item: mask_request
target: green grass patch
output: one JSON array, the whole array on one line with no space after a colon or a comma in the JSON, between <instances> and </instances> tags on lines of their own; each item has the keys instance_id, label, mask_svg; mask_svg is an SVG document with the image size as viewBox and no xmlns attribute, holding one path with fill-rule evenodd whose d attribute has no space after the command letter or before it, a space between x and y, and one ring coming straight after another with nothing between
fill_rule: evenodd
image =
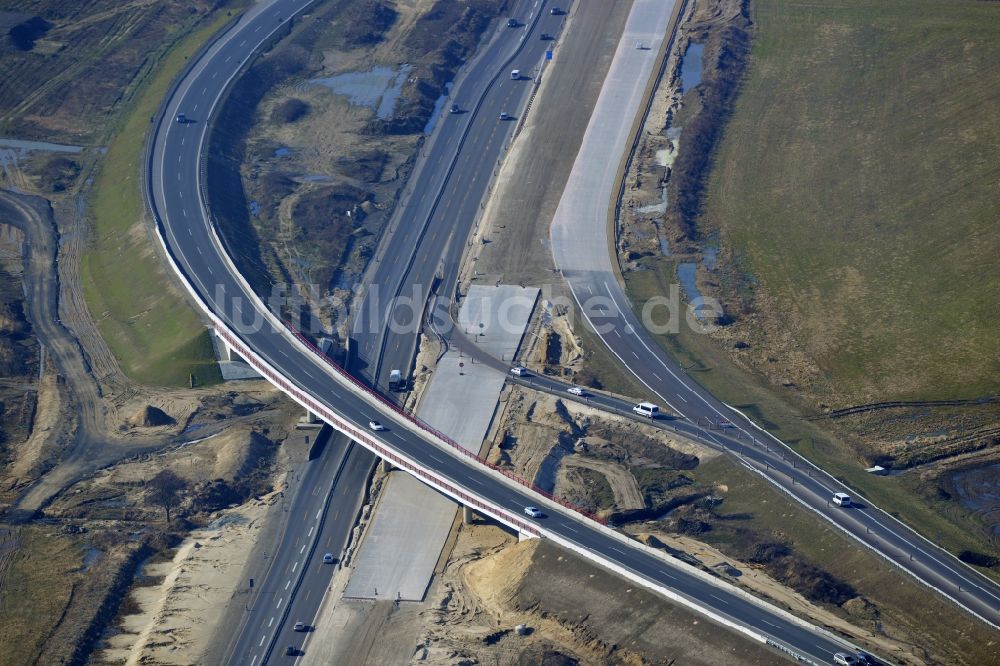
<instances>
[{"instance_id":1,"label":"green grass patch","mask_svg":"<svg viewBox=\"0 0 1000 666\"><path fill-rule=\"evenodd\" d=\"M928 538L957 555L962 551L992 552L994 548L986 537L980 522L957 502L927 502L925 490L918 488L918 481L906 476L874 476L865 472L863 461L854 455L850 446L822 427L822 423L807 418L794 395L784 396L772 389L765 378L733 364L726 353L709 336L697 333L682 322L677 335L650 335L697 381L722 401L734 406L807 458L849 486L856 488L878 506L906 523ZM669 285L674 282L674 262L666 260L646 260L650 270L628 273L628 294L637 312L650 297L669 293ZM980 568L982 572L1000 581L1000 574L993 570ZM945 504L949 504L948 511L941 510Z\"/></svg>"},{"instance_id":2,"label":"green grass patch","mask_svg":"<svg viewBox=\"0 0 1000 666\"><path fill-rule=\"evenodd\" d=\"M995 350L1000 323L1000 197L996 196L1000 161L1000 21L995 4L971 1L903 0L844 0L834 3L790 3L779 0L755 0L751 4L756 31L748 74L726 127L709 182L703 223L721 229L723 240L775 301L764 315L795 332L796 341L824 373L835 404L974 397L1000 392L1000 357Z\"/></svg>"},{"instance_id":3,"label":"green grass patch","mask_svg":"<svg viewBox=\"0 0 1000 666\"><path fill-rule=\"evenodd\" d=\"M150 122L174 78L180 73L186 62L229 18L224 11L217 10L215 16L203 22L199 28L180 40L165 55L139 94L112 141L96 175L89 201L92 218L91 236L82 261L82 280L88 305L104 338L128 375L141 383L176 386L186 386L192 374L198 386L215 383L221 380L206 327L180 290L176 280L155 249L156 238L147 220L140 179L140 162Z\"/></svg>"},{"instance_id":4,"label":"green grass patch","mask_svg":"<svg viewBox=\"0 0 1000 666\"><path fill-rule=\"evenodd\" d=\"M876 622L883 624L890 636L928 648L934 659L947 663L980 664L994 662L996 634L932 591L913 581L909 576L795 503L758 476L743 469L725 457L717 457L688 473L700 483L725 485L724 500L717 510L719 517L734 516L731 523L735 529L725 529L731 521L717 520L718 528L697 537L724 550L741 548L741 533L747 530L791 544L795 553L810 563L851 584L859 594L870 600L878 607L879 615L874 622L871 618L849 617L853 622L877 631Z\"/></svg>"}]
</instances>

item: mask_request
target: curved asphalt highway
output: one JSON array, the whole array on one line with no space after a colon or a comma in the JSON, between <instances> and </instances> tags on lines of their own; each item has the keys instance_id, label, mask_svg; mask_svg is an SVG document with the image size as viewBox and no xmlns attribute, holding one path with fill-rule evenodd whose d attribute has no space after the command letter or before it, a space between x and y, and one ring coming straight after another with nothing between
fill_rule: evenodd
<instances>
[{"instance_id":1,"label":"curved asphalt highway","mask_svg":"<svg viewBox=\"0 0 1000 666\"><path fill-rule=\"evenodd\" d=\"M372 401L347 388L317 355L305 352L284 330L275 330L257 308L262 307L241 281L218 242L200 197L198 172L208 118L226 86L261 42L306 3L302 0L279 0L253 8L194 65L166 106L166 119L158 122L152 144L150 179L151 200L172 258L199 299L244 342L295 386L362 431L375 409ZM696 605L710 607L715 613L823 663L842 645L828 635L814 631L735 592L692 575L574 515L556 511L536 522L540 528L599 559L614 563L655 584L665 586ZM438 447L402 423L388 410L379 418L390 427L378 440L432 470L443 479L491 504L518 515L527 504L542 504L533 493L500 480L483 467ZM171 122L176 113L185 113L194 122L183 124Z\"/></svg>"},{"instance_id":2,"label":"curved asphalt highway","mask_svg":"<svg viewBox=\"0 0 1000 666\"><path fill-rule=\"evenodd\" d=\"M696 427L691 429L698 439L742 455L746 463L791 496L922 581L997 628L1000 624L1000 587L865 500L852 509L832 509L829 502L836 491L858 497L856 493L804 459L738 411L726 406L686 374L652 338L623 292L609 248L608 203L613 200L621 182L618 162L605 159L608 154L621 155L627 152L630 129L621 119L639 116L643 92L655 64L655 50L634 49L632 43L653 43L666 25L670 9L659 0L636 0L551 226L553 259L568 283L584 317L613 354L663 403ZM697 427L702 424L726 425L730 438ZM662 321L670 305L665 298L657 322Z\"/></svg>"},{"instance_id":3,"label":"curved asphalt highway","mask_svg":"<svg viewBox=\"0 0 1000 666\"><path fill-rule=\"evenodd\" d=\"M284 330L276 330L258 310L259 303L236 274L213 232L199 193L199 164L207 128L203 120L209 117L227 85L261 42L304 3L300 0L278 0L252 9L202 56L165 106L165 118L158 122L152 144L150 180L151 201L173 260L202 303L246 344L301 390L362 431L374 409L372 401L345 387L318 355L304 352ZM742 594L690 574L572 514L554 511L537 522L538 526L601 560L611 561L654 584L668 587L697 606L711 606L719 616L751 628L779 644L826 663L842 645L831 637L808 628L749 599ZM386 445L434 470L441 478L490 504L517 515L529 504L546 506L532 492L502 481L478 464L438 447L403 424L389 411L379 417L390 427L378 437ZM193 122L181 124L172 121L177 113L185 113Z\"/></svg>"}]
</instances>

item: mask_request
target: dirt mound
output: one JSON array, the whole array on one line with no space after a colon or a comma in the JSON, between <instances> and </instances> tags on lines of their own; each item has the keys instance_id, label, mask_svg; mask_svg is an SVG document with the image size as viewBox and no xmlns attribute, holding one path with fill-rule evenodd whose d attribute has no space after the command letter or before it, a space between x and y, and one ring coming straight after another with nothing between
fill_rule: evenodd
<instances>
[{"instance_id":1,"label":"dirt mound","mask_svg":"<svg viewBox=\"0 0 1000 666\"><path fill-rule=\"evenodd\" d=\"M215 458L212 478L236 479L246 475L258 466L258 462L263 458L268 459L275 444L256 431L237 430L226 433L210 441L215 451Z\"/></svg>"},{"instance_id":2,"label":"dirt mound","mask_svg":"<svg viewBox=\"0 0 1000 666\"><path fill-rule=\"evenodd\" d=\"M529 615L529 626L535 625L544 630L551 621L571 632L586 651L599 657L594 663L679 663L692 664L725 663L774 663L776 655L759 646L728 632L720 632L717 627L689 611L586 561L548 541L532 539L509 547L467 565L463 571L465 582L486 608L518 617ZM676 629L685 627L683 634Z\"/></svg>"},{"instance_id":3,"label":"dirt mound","mask_svg":"<svg viewBox=\"0 0 1000 666\"><path fill-rule=\"evenodd\" d=\"M139 410L135 415L128 420L128 424L134 427L155 427L176 425L175 419L161 409L152 405L146 405Z\"/></svg>"}]
</instances>

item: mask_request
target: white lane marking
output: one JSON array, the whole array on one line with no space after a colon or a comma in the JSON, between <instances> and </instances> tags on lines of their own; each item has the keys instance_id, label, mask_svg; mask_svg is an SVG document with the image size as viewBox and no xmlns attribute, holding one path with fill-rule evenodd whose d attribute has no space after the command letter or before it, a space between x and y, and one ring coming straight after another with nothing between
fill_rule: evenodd
<instances>
[{"instance_id":1,"label":"white lane marking","mask_svg":"<svg viewBox=\"0 0 1000 666\"><path fill-rule=\"evenodd\" d=\"M292 573L294 573L297 569L298 561L297 561L293 564Z\"/></svg>"},{"instance_id":2,"label":"white lane marking","mask_svg":"<svg viewBox=\"0 0 1000 666\"><path fill-rule=\"evenodd\" d=\"M653 372L652 373L653 375L658 381L662 381L662 379L657 373Z\"/></svg>"},{"instance_id":3,"label":"white lane marking","mask_svg":"<svg viewBox=\"0 0 1000 666\"><path fill-rule=\"evenodd\" d=\"M777 629L781 629L781 627L765 620L761 619L763 623L768 625Z\"/></svg>"},{"instance_id":4,"label":"white lane marking","mask_svg":"<svg viewBox=\"0 0 1000 666\"><path fill-rule=\"evenodd\" d=\"M251 662L251 666L254 666L255 663L257 658L257 655L254 655Z\"/></svg>"},{"instance_id":5,"label":"white lane marking","mask_svg":"<svg viewBox=\"0 0 1000 666\"><path fill-rule=\"evenodd\" d=\"M286 585L284 589L285 590L287 591L290 585L291 581L290 578L287 582L286 580Z\"/></svg>"},{"instance_id":6,"label":"white lane marking","mask_svg":"<svg viewBox=\"0 0 1000 666\"><path fill-rule=\"evenodd\" d=\"M579 531L571 525L565 525L566 529L575 533L579 534Z\"/></svg>"},{"instance_id":7,"label":"white lane marking","mask_svg":"<svg viewBox=\"0 0 1000 666\"><path fill-rule=\"evenodd\" d=\"M688 402L686 398L682 397L684 396L680 394L678 394L678 396L682 401L686 403Z\"/></svg>"},{"instance_id":8,"label":"white lane marking","mask_svg":"<svg viewBox=\"0 0 1000 666\"><path fill-rule=\"evenodd\" d=\"M182 137L181 141L181 145L184 145L186 140L186 137Z\"/></svg>"},{"instance_id":9,"label":"white lane marking","mask_svg":"<svg viewBox=\"0 0 1000 666\"><path fill-rule=\"evenodd\" d=\"M260 641L258 647L262 646L263 643L265 638L265 634L264 636L263 633Z\"/></svg>"},{"instance_id":10,"label":"white lane marking","mask_svg":"<svg viewBox=\"0 0 1000 666\"><path fill-rule=\"evenodd\" d=\"M225 60L224 62L228 62L227 63L231 60L232 56L228 56Z\"/></svg>"},{"instance_id":11,"label":"white lane marking","mask_svg":"<svg viewBox=\"0 0 1000 666\"><path fill-rule=\"evenodd\" d=\"M245 45L247 40L245 39L240 42L239 46L242 47Z\"/></svg>"},{"instance_id":12,"label":"white lane marking","mask_svg":"<svg viewBox=\"0 0 1000 666\"><path fill-rule=\"evenodd\" d=\"M311 526L307 535L307 538L311 536L314 530L314 526Z\"/></svg>"},{"instance_id":13,"label":"white lane marking","mask_svg":"<svg viewBox=\"0 0 1000 666\"><path fill-rule=\"evenodd\" d=\"M189 236L193 237L193 233L191 228L189 227L186 228L186 229L189 235Z\"/></svg>"},{"instance_id":14,"label":"white lane marking","mask_svg":"<svg viewBox=\"0 0 1000 666\"><path fill-rule=\"evenodd\" d=\"M213 80L217 77L218 71L216 70L212 75L211 77Z\"/></svg>"},{"instance_id":15,"label":"white lane marking","mask_svg":"<svg viewBox=\"0 0 1000 666\"><path fill-rule=\"evenodd\" d=\"M203 252L200 246L197 246L196 248L199 254L199 255L203 255Z\"/></svg>"},{"instance_id":16,"label":"white lane marking","mask_svg":"<svg viewBox=\"0 0 1000 666\"><path fill-rule=\"evenodd\" d=\"M724 599L713 594L708 595L719 601L727 605L730 603Z\"/></svg>"},{"instance_id":17,"label":"white lane marking","mask_svg":"<svg viewBox=\"0 0 1000 666\"><path fill-rule=\"evenodd\" d=\"M178 163L182 162L181 161L181 155L178 155L177 160Z\"/></svg>"},{"instance_id":18,"label":"white lane marking","mask_svg":"<svg viewBox=\"0 0 1000 666\"><path fill-rule=\"evenodd\" d=\"M183 216L186 218L187 217L187 213L186 209L182 209ZM190 233L190 228L189 231Z\"/></svg>"},{"instance_id":19,"label":"white lane marking","mask_svg":"<svg viewBox=\"0 0 1000 666\"><path fill-rule=\"evenodd\" d=\"M271 616L271 617L267 626L270 628L273 624L274 620L274 616Z\"/></svg>"},{"instance_id":20,"label":"white lane marking","mask_svg":"<svg viewBox=\"0 0 1000 666\"><path fill-rule=\"evenodd\" d=\"M276 605L276 608L280 608L281 605L283 601L283 597L281 598L280 598Z\"/></svg>"},{"instance_id":21,"label":"white lane marking","mask_svg":"<svg viewBox=\"0 0 1000 666\"><path fill-rule=\"evenodd\" d=\"M198 104L195 104L193 108L193 111L197 111L198 107Z\"/></svg>"},{"instance_id":22,"label":"white lane marking","mask_svg":"<svg viewBox=\"0 0 1000 666\"><path fill-rule=\"evenodd\" d=\"M318 510L315 517L317 520L321 517L322 511L323 510Z\"/></svg>"}]
</instances>

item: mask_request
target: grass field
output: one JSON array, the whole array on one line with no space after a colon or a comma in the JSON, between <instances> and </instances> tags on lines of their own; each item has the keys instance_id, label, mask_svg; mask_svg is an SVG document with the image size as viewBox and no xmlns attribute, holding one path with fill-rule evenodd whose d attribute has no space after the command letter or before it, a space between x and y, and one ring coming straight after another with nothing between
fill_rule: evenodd
<instances>
[{"instance_id":1,"label":"grass field","mask_svg":"<svg viewBox=\"0 0 1000 666\"><path fill-rule=\"evenodd\" d=\"M997 634L930 590L920 585L881 558L862 548L825 521L820 521L761 479L743 470L726 458L719 457L705 463L689 474L700 482L723 484L725 499L719 509L719 514L742 516L733 523L738 528L749 528L756 532L790 543L796 553L838 578L850 582L857 592L878 606L878 618L890 637L919 645L930 650L930 656L941 663L984 664L994 662ZM731 537L722 530L708 532L698 538L723 547ZM873 628L874 621L853 617L855 623ZM917 653L918 659L926 658Z\"/></svg>"},{"instance_id":2,"label":"grass field","mask_svg":"<svg viewBox=\"0 0 1000 666\"><path fill-rule=\"evenodd\" d=\"M799 401L772 389L761 376L736 366L720 353L718 344L710 337L692 331L683 323L678 335L653 336L690 375L720 399L752 417L754 421L838 479L859 490L879 507L893 514L928 538L956 554L964 550L992 552L994 547L983 528L972 513L956 502L933 504L928 502L917 486L918 481L906 476L874 476L865 472L863 462L837 434L823 427L824 422L804 418ZM668 293L669 285L675 281L673 261L652 260L645 263L651 270L629 273L628 290L635 309L639 312L648 297ZM1000 570L979 569L996 580L1000 580Z\"/></svg>"},{"instance_id":3,"label":"grass field","mask_svg":"<svg viewBox=\"0 0 1000 666\"><path fill-rule=\"evenodd\" d=\"M741 257L741 264L773 298L765 318L794 332L795 341L817 365L837 403L854 404L880 400L972 397L1000 392L1000 356L995 352L1000 320L1000 196L1000 8L995 3L924 0L842 0L831 3L789 3L778 0L752 0L751 5L757 29L748 74L724 134L709 184L704 219L706 229L721 228L723 241Z\"/></svg>"},{"instance_id":4,"label":"grass field","mask_svg":"<svg viewBox=\"0 0 1000 666\"><path fill-rule=\"evenodd\" d=\"M151 116L155 113L171 82L184 66L185 62L228 18L225 11L217 10L215 16L205 21L198 30L182 39L165 56L149 82L143 88L110 145L94 181L89 202L93 225L91 239L83 261L83 283L88 305L105 339L129 376L143 383L162 385L187 385L191 374L199 386L219 381L220 377L206 328L181 292L176 280L155 250L156 240L147 221L141 188L139 164Z\"/></svg>"},{"instance_id":5,"label":"grass field","mask_svg":"<svg viewBox=\"0 0 1000 666\"><path fill-rule=\"evenodd\" d=\"M8 562L0 562L1 583L0 610L0 665L30 664L39 654L43 644L61 617L73 594L83 556L81 547L68 536L54 534L53 526L40 525L14 528L0 537L0 542L5 548L10 545L2 542L9 538L17 538L16 550L8 553L0 552L0 559L10 558Z\"/></svg>"}]
</instances>

